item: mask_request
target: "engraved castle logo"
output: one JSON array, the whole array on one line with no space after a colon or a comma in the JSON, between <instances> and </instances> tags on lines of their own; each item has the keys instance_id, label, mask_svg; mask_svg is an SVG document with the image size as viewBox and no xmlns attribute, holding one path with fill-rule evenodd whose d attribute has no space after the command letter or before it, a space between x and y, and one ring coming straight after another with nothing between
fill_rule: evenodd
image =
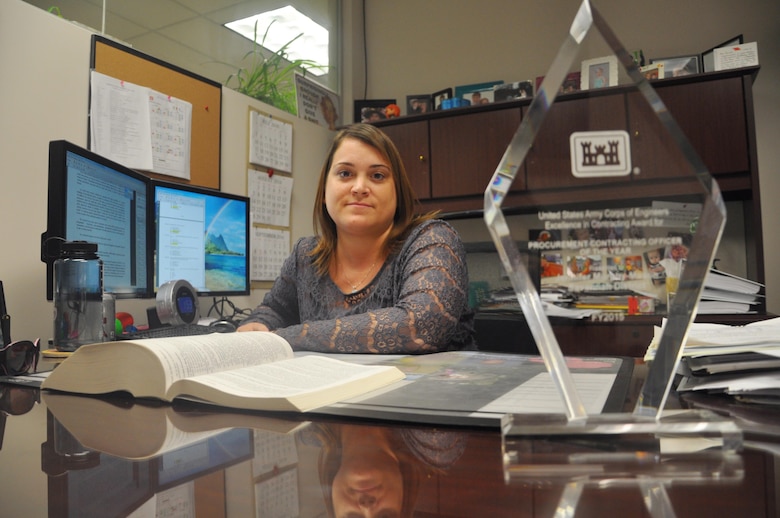
<instances>
[{"instance_id":1,"label":"engraved castle logo","mask_svg":"<svg viewBox=\"0 0 780 518\"><path fill-rule=\"evenodd\" d=\"M591 141L580 142L582 149L582 167L601 165L620 165L620 161L618 149L619 141L608 141L606 145L594 145ZM595 150L591 150L592 146ZM609 147L608 151L605 149Z\"/></svg>"}]
</instances>

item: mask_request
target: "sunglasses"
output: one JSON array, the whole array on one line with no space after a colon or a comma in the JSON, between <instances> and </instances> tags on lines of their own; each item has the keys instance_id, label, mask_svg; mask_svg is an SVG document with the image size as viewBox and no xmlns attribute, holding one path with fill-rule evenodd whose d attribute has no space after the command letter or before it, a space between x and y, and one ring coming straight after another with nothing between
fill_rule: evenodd
<instances>
[{"instance_id":1,"label":"sunglasses","mask_svg":"<svg viewBox=\"0 0 780 518\"><path fill-rule=\"evenodd\" d=\"M36 372L40 349L39 338L34 341L22 340L13 342L6 345L0 349L0 372L5 375L14 376L27 374L31 369Z\"/></svg>"}]
</instances>

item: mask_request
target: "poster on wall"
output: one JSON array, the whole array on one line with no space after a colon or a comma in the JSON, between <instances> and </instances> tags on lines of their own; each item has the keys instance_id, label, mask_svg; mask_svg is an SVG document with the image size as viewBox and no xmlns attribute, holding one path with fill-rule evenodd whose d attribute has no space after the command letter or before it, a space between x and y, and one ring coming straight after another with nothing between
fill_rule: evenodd
<instances>
[{"instance_id":1,"label":"poster on wall","mask_svg":"<svg viewBox=\"0 0 780 518\"><path fill-rule=\"evenodd\" d=\"M337 94L300 74L296 74L295 79L298 116L303 119L325 127L331 130L335 130L341 123L341 116L338 112L339 102L339 98Z\"/></svg>"}]
</instances>

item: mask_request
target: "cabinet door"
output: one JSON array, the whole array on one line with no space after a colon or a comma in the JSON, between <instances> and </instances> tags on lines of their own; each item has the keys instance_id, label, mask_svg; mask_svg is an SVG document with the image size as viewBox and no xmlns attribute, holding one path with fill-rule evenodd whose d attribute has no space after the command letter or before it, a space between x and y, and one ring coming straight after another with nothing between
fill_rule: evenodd
<instances>
[{"instance_id":1,"label":"cabinet door","mask_svg":"<svg viewBox=\"0 0 780 518\"><path fill-rule=\"evenodd\" d=\"M433 162L431 190L433 198L442 198L462 196L482 195L494 173L508 145L520 124L521 112L519 107L473 113L465 113L454 116L430 120L430 143ZM522 190L524 186L524 176L521 171L512 186L512 190Z\"/></svg>"},{"instance_id":2,"label":"cabinet door","mask_svg":"<svg viewBox=\"0 0 780 518\"><path fill-rule=\"evenodd\" d=\"M572 133L586 131L605 131L626 130L627 126L625 96L621 94L613 94L574 99L562 100L553 104L541 126L526 160L527 168L527 190L549 189L564 187L573 187L607 183L626 183L631 176L587 179L573 177L572 172L570 145L570 137Z\"/></svg>"},{"instance_id":3,"label":"cabinet door","mask_svg":"<svg viewBox=\"0 0 780 518\"><path fill-rule=\"evenodd\" d=\"M707 81L666 86L657 85L656 90L669 111L711 173L715 175L723 173L741 173L750 171L748 134L744 102L743 81L741 76ZM631 93L629 97L630 134L635 165L641 169L641 179L660 178L678 175L673 163L668 163L668 157L680 156L665 146L676 146L640 93Z\"/></svg>"},{"instance_id":4,"label":"cabinet door","mask_svg":"<svg viewBox=\"0 0 780 518\"><path fill-rule=\"evenodd\" d=\"M414 121L416 122L385 126L380 129L389 136L398 149L415 193L418 199L422 200L431 198L430 171L431 164L429 148L428 121Z\"/></svg>"}]
</instances>

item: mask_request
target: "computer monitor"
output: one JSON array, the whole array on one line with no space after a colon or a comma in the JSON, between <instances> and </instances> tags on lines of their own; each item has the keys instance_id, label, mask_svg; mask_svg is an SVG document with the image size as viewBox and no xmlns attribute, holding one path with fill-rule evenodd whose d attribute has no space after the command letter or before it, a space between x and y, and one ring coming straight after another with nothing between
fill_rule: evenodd
<instances>
[{"instance_id":1,"label":"computer monitor","mask_svg":"<svg viewBox=\"0 0 780 518\"><path fill-rule=\"evenodd\" d=\"M229 296L249 294L250 286L249 263L250 202L248 198L196 186L153 180L152 185L154 209L155 247L154 261L155 265L154 287L155 291L168 281L187 280L201 296Z\"/></svg>"},{"instance_id":2,"label":"computer monitor","mask_svg":"<svg viewBox=\"0 0 780 518\"><path fill-rule=\"evenodd\" d=\"M57 257L59 243L63 241L85 241L97 243L99 256L104 263L104 291L112 293L118 298L152 298L152 254L150 205L151 182L148 177L67 141L50 141L49 152L47 227L42 237L42 259L47 265L47 300L53 300L53 262Z\"/></svg>"}]
</instances>

